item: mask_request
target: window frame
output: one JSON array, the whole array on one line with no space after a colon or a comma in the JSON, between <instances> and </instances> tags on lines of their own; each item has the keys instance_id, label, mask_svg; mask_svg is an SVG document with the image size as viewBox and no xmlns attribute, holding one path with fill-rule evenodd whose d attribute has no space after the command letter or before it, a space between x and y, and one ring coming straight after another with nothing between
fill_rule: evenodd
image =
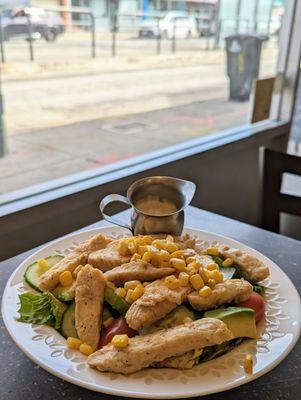
<instances>
[{"instance_id":1,"label":"window frame","mask_svg":"<svg viewBox=\"0 0 301 400\"><path fill-rule=\"evenodd\" d=\"M294 104L299 71L301 47L300 39L301 17L301 0L287 0L286 7L286 13L283 26L280 35L280 42L284 47L279 55L277 80L282 84L276 85L271 112L271 119L251 125L249 124L232 128L210 135L194 139L149 153L132 159L119 162L96 170L79 173L1 196L2 200L0 207L0 238L4 236L5 230L17 232L20 223L31 226L31 220L35 218L35 213L39 209L43 217L45 212L45 220L51 221L52 210L55 216L55 209L62 204L66 205L72 196L85 198L93 188L98 188L106 184L124 180L125 184L133 176L175 162L209 152L214 149L225 148L231 144L242 142L242 146L248 143L262 141L267 137L273 138L281 135L288 139ZM68 227L69 231L81 227L82 221L77 225L71 221ZM83 216L86 216L84 207L81 211ZM86 223L94 222L87 217ZM33 220L32 227L37 222ZM20 247L17 251L25 250ZM62 228L62 233L66 232Z\"/></svg>"}]
</instances>

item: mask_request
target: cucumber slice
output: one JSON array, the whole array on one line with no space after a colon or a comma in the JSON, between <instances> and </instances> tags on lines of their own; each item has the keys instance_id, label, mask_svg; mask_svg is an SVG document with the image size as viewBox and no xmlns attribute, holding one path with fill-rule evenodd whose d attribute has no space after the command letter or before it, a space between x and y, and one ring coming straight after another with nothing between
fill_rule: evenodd
<instances>
[{"instance_id":1,"label":"cucumber slice","mask_svg":"<svg viewBox=\"0 0 301 400\"><path fill-rule=\"evenodd\" d=\"M75 326L75 303L73 302L67 309L64 314L62 319L61 326L61 333L66 339L69 337L73 337L78 338L77 332Z\"/></svg>"},{"instance_id":2,"label":"cucumber slice","mask_svg":"<svg viewBox=\"0 0 301 400\"><path fill-rule=\"evenodd\" d=\"M52 255L54 256L49 256L44 259L47 261L48 267L47 269L43 269L38 265L38 261L28 266L25 272L24 277L25 281L34 289L38 291L42 291L39 288L39 280L40 276L57 263L64 257L60 255Z\"/></svg>"},{"instance_id":3,"label":"cucumber slice","mask_svg":"<svg viewBox=\"0 0 301 400\"><path fill-rule=\"evenodd\" d=\"M109 304L110 304L112 308L118 311L121 315L125 315L130 306L124 299L117 295L113 288L107 286L105 289L105 301Z\"/></svg>"},{"instance_id":4,"label":"cucumber slice","mask_svg":"<svg viewBox=\"0 0 301 400\"><path fill-rule=\"evenodd\" d=\"M52 292L52 293L58 300L66 302L74 300L75 294L75 292L73 286L74 286L73 284L64 288L62 285L58 285Z\"/></svg>"}]
</instances>

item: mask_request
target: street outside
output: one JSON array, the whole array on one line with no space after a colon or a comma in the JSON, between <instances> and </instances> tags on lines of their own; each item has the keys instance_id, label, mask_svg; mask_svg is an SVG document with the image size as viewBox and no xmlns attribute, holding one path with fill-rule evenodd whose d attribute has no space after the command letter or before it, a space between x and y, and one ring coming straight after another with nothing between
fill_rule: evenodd
<instances>
[{"instance_id":1,"label":"street outside","mask_svg":"<svg viewBox=\"0 0 301 400\"><path fill-rule=\"evenodd\" d=\"M97 41L97 58L90 59L89 32L65 33L55 43L35 42L35 62L28 61L28 43L17 40L5 44L6 63L2 65L3 90L5 102L5 110L7 155L0 161L0 194L6 193L74 173L92 169L117 161L139 155L193 138L214 133L220 130L248 122L249 103L228 101L228 84L224 50L206 50L206 39L178 40L176 53L171 53L171 40L162 40L162 53L156 56L156 40L140 40L123 36L117 39L117 55L113 58L110 53L111 45L110 37L98 36ZM260 77L273 76L275 69L278 47L273 43L267 43L262 50Z\"/></svg>"}]
</instances>

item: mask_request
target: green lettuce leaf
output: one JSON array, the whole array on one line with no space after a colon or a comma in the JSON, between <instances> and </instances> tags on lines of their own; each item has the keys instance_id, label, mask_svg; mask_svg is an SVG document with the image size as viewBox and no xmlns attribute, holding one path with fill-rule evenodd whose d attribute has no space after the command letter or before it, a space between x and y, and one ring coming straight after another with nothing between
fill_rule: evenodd
<instances>
[{"instance_id":1,"label":"green lettuce leaf","mask_svg":"<svg viewBox=\"0 0 301 400\"><path fill-rule=\"evenodd\" d=\"M19 295L20 303L20 307L18 311L20 317L16 320L27 323L40 324L44 324L52 326L56 329L59 329L63 315L67 307L66 305L54 297L51 293L47 292L40 294L34 294L27 292Z\"/></svg>"}]
</instances>

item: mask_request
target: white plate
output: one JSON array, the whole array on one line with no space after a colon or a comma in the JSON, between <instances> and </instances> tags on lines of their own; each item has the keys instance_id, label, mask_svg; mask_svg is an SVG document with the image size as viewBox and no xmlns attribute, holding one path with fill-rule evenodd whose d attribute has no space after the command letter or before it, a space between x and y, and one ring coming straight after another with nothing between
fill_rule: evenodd
<instances>
[{"instance_id":1,"label":"white plate","mask_svg":"<svg viewBox=\"0 0 301 400\"><path fill-rule=\"evenodd\" d=\"M267 258L258 252L234 240L208 232L192 229L185 229L185 232L197 237L200 241L222 243L245 250L261 259L270 269L270 278L264 283L268 286L265 319L259 326L260 334L260 340L248 340L227 354L214 360L199 365L190 370L182 371L170 369L147 369L128 376L111 373L100 373L88 367L85 362L85 357L78 352L67 349L65 345L65 339L51 327L34 325L17 322L18 295L28 289L23 282L23 274L27 266L38 259L56 253L66 254L66 249L74 246L98 232L115 237L123 235L128 235L128 231L118 227L107 227L109 228L96 229L65 237L54 242L32 255L20 265L12 275L5 288L2 305L2 312L5 324L12 338L25 354L40 366L56 376L80 386L96 391L122 396L148 398L177 398L197 396L219 392L244 384L268 372L283 360L292 349L299 337L300 333L301 306L299 296L293 284L280 268ZM251 376L244 373L243 360L247 353L253 354L254 360L254 372Z\"/></svg>"}]
</instances>

